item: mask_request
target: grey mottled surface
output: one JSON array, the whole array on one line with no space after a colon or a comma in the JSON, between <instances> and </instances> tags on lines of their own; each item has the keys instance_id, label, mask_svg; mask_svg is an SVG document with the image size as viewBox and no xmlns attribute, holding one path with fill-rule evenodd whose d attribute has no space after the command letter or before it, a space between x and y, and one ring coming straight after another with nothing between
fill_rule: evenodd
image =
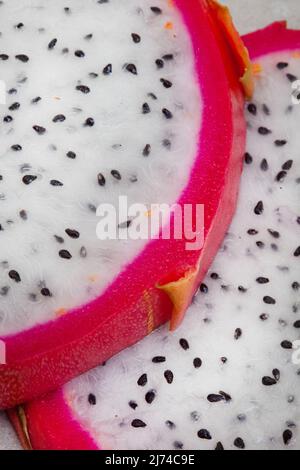
<instances>
[{"instance_id":1,"label":"grey mottled surface","mask_svg":"<svg viewBox=\"0 0 300 470\"><path fill-rule=\"evenodd\" d=\"M300 28L300 9L299 0L224 0L223 3L228 5L231 9L233 15L237 26L242 34L264 26L269 23L276 20L287 19L290 27ZM16 437L4 414L0 414L0 450L11 449L18 449L19 447Z\"/></svg>"}]
</instances>

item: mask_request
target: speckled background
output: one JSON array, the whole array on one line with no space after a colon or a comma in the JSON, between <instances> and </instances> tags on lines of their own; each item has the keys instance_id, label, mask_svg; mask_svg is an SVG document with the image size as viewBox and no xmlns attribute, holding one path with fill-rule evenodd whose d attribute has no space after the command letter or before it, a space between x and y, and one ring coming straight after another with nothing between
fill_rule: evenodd
<instances>
[{"instance_id":1,"label":"speckled background","mask_svg":"<svg viewBox=\"0 0 300 470\"><path fill-rule=\"evenodd\" d=\"M300 4L299 0L223 0L223 3L228 5L231 9L236 24L242 34L249 32L262 27L276 20L287 19L290 27L300 28ZM16 449L20 448L13 430L4 415L0 413L0 450Z\"/></svg>"}]
</instances>

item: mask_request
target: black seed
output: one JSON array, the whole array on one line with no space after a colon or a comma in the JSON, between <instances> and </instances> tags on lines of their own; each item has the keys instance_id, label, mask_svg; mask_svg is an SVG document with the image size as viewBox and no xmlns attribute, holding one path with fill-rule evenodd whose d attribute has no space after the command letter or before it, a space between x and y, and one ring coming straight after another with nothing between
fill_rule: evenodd
<instances>
[{"instance_id":1,"label":"black seed","mask_svg":"<svg viewBox=\"0 0 300 470\"><path fill-rule=\"evenodd\" d=\"M218 442L215 448L216 451L220 451L224 450L224 448L221 442Z\"/></svg>"},{"instance_id":2,"label":"black seed","mask_svg":"<svg viewBox=\"0 0 300 470\"><path fill-rule=\"evenodd\" d=\"M106 182L106 180L103 174L101 173L100 172L97 176L98 183L100 186L104 186Z\"/></svg>"},{"instance_id":3,"label":"black seed","mask_svg":"<svg viewBox=\"0 0 300 470\"><path fill-rule=\"evenodd\" d=\"M106 65L103 69L102 73L105 75L108 75L112 73L112 64L107 64L109 65Z\"/></svg>"},{"instance_id":4,"label":"black seed","mask_svg":"<svg viewBox=\"0 0 300 470\"><path fill-rule=\"evenodd\" d=\"M194 358L193 363L194 367L196 368L200 368L202 365L202 361L199 357L195 357L197 358Z\"/></svg>"},{"instance_id":5,"label":"black seed","mask_svg":"<svg viewBox=\"0 0 300 470\"><path fill-rule=\"evenodd\" d=\"M250 103L247 108L249 112L250 113L254 115L255 117L257 114L257 106L255 104L251 103Z\"/></svg>"},{"instance_id":6,"label":"black seed","mask_svg":"<svg viewBox=\"0 0 300 470\"><path fill-rule=\"evenodd\" d=\"M257 241L256 244L258 248L264 248L265 246L266 245L262 242L261 241Z\"/></svg>"},{"instance_id":7,"label":"black seed","mask_svg":"<svg viewBox=\"0 0 300 470\"><path fill-rule=\"evenodd\" d=\"M239 328L238 328L235 330L234 337L237 341L242 335L242 330Z\"/></svg>"},{"instance_id":8,"label":"black seed","mask_svg":"<svg viewBox=\"0 0 300 470\"><path fill-rule=\"evenodd\" d=\"M95 205L93 204L88 204L88 206L87 206L90 211L94 213L96 213L97 209Z\"/></svg>"},{"instance_id":9,"label":"black seed","mask_svg":"<svg viewBox=\"0 0 300 470\"><path fill-rule=\"evenodd\" d=\"M60 114L59 114L55 116L52 121L55 123L59 122L63 122L67 119L66 118L64 115Z\"/></svg>"},{"instance_id":10,"label":"black seed","mask_svg":"<svg viewBox=\"0 0 300 470\"><path fill-rule=\"evenodd\" d=\"M28 216L26 211L25 210L21 210L19 213L21 219L26 220L28 219Z\"/></svg>"},{"instance_id":11,"label":"black seed","mask_svg":"<svg viewBox=\"0 0 300 470\"><path fill-rule=\"evenodd\" d=\"M291 341L287 340L285 340L281 342L281 347L284 349L293 349L293 345Z\"/></svg>"},{"instance_id":12,"label":"black seed","mask_svg":"<svg viewBox=\"0 0 300 470\"><path fill-rule=\"evenodd\" d=\"M11 88L8 92L9 95L12 95L17 93L17 90L15 88Z\"/></svg>"},{"instance_id":13,"label":"black seed","mask_svg":"<svg viewBox=\"0 0 300 470\"><path fill-rule=\"evenodd\" d=\"M137 69L135 65L131 63L125 65L125 70L126 70L131 73L135 75L137 75Z\"/></svg>"},{"instance_id":14,"label":"black seed","mask_svg":"<svg viewBox=\"0 0 300 470\"><path fill-rule=\"evenodd\" d=\"M137 428L141 428L146 427L146 423L139 419L134 419L131 423L132 427Z\"/></svg>"},{"instance_id":15,"label":"black seed","mask_svg":"<svg viewBox=\"0 0 300 470\"><path fill-rule=\"evenodd\" d=\"M42 98L38 96L38 97L33 98L31 101L32 104L36 104L40 101L41 101Z\"/></svg>"},{"instance_id":16,"label":"black seed","mask_svg":"<svg viewBox=\"0 0 300 470\"><path fill-rule=\"evenodd\" d=\"M286 75L286 76L291 83L292 83L298 80L298 78L294 75L289 73L287 74Z\"/></svg>"},{"instance_id":17,"label":"black seed","mask_svg":"<svg viewBox=\"0 0 300 470\"><path fill-rule=\"evenodd\" d=\"M211 279L216 280L220 279L220 277L217 273L213 273L210 275Z\"/></svg>"},{"instance_id":18,"label":"black seed","mask_svg":"<svg viewBox=\"0 0 300 470\"><path fill-rule=\"evenodd\" d=\"M166 358L163 356L156 356L152 358L152 362L155 363L162 363L166 361Z\"/></svg>"},{"instance_id":19,"label":"black seed","mask_svg":"<svg viewBox=\"0 0 300 470\"><path fill-rule=\"evenodd\" d=\"M92 78L97 78L99 75L97 73L91 72L90 74L89 72L89 77Z\"/></svg>"},{"instance_id":20,"label":"black seed","mask_svg":"<svg viewBox=\"0 0 300 470\"><path fill-rule=\"evenodd\" d=\"M262 109L265 115L269 116L271 113L269 107L265 104L263 104Z\"/></svg>"},{"instance_id":21,"label":"black seed","mask_svg":"<svg viewBox=\"0 0 300 470\"><path fill-rule=\"evenodd\" d=\"M287 176L287 172L285 171L280 171L276 176L275 180L278 182L282 182L285 178Z\"/></svg>"},{"instance_id":22,"label":"black seed","mask_svg":"<svg viewBox=\"0 0 300 470\"><path fill-rule=\"evenodd\" d=\"M169 150L170 150L171 146L171 141L168 139L163 139L162 144L163 146Z\"/></svg>"},{"instance_id":23,"label":"black seed","mask_svg":"<svg viewBox=\"0 0 300 470\"><path fill-rule=\"evenodd\" d=\"M51 50L54 48L57 43L57 39L55 38L51 40L48 45L48 49Z\"/></svg>"},{"instance_id":24,"label":"black seed","mask_svg":"<svg viewBox=\"0 0 300 470\"><path fill-rule=\"evenodd\" d=\"M64 9L65 13L69 14L71 11L69 7L64 7Z\"/></svg>"},{"instance_id":25,"label":"black seed","mask_svg":"<svg viewBox=\"0 0 300 470\"><path fill-rule=\"evenodd\" d=\"M264 277L258 277L256 280L257 283L262 284L266 284L270 282L268 278Z\"/></svg>"},{"instance_id":26,"label":"black seed","mask_svg":"<svg viewBox=\"0 0 300 470\"><path fill-rule=\"evenodd\" d=\"M78 85L77 87L76 85L76 90L81 92L85 94L91 93L90 92L90 88L88 86L82 85Z\"/></svg>"},{"instance_id":27,"label":"black seed","mask_svg":"<svg viewBox=\"0 0 300 470\"><path fill-rule=\"evenodd\" d=\"M138 405L135 401L131 400L132 401L128 401L130 402L128 403L131 409L132 408L134 411L138 406Z\"/></svg>"},{"instance_id":28,"label":"black seed","mask_svg":"<svg viewBox=\"0 0 300 470\"><path fill-rule=\"evenodd\" d=\"M234 446L240 449L245 449L245 444L242 438L239 437L235 439L234 442Z\"/></svg>"},{"instance_id":29,"label":"black seed","mask_svg":"<svg viewBox=\"0 0 300 470\"><path fill-rule=\"evenodd\" d=\"M261 215L263 213L264 209L264 205L262 201L259 201L255 207L254 209L254 213L257 215Z\"/></svg>"},{"instance_id":30,"label":"black seed","mask_svg":"<svg viewBox=\"0 0 300 470\"><path fill-rule=\"evenodd\" d=\"M254 236L258 234L259 232L255 229L249 229L247 232L249 235Z\"/></svg>"},{"instance_id":31,"label":"black seed","mask_svg":"<svg viewBox=\"0 0 300 470\"><path fill-rule=\"evenodd\" d=\"M274 146L281 147L282 147L286 145L287 143L287 141L285 140L275 140L274 144L276 145Z\"/></svg>"},{"instance_id":32,"label":"black seed","mask_svg":"<svg viewBox=\"0 0 300 470\"><path fill-rule=\"evenodd\" d=\"M152 92L148 93L148 95L151 99L156 100L157 100L157 96L153 93Z\"/></svg>"},{"instance_id":33,"label":"black seed","mask_svg":"<svg viewBox=\"0 0 300 470\"><path fill-rule=\"evenodd\" d=\"M267 304L272 305L276 304L276 300L273 298L269 296L264 296L263 298L263 302Z\"/></svg>"},{"instance_id":34,"label":"black seed","mask_svg":"<svg viewBox=\"0 0 300 470\"><path fill-rule=\"evenodd\" d=\"M293 437L293 434L291 430L288 429L283 432L283 441L285 445L289 445L289 444Z\"/></svg>"},{"instance_id":35,"label":"black seed","mask_svg":"<svg viewBox=\"0 0 300 470\"><path fill-rule=\"evenodd\" d=\"M143 155L144 157L148 157L150 155L151 151L151 146L150 144L146 144L146 145L143 150Z\"/></svg>"},{"instance_id":36,"label":"black seed","mask_svg":"<svg viewBox=\"0 0 300 470\"><path fill-rule=\"evenodd\" d=\"M270 229L268 229L269 234L274 238L277 239L281 238L280 237L280 233L278 231Z\"/></svg>"},{"instance_id":37,"label":"black seed","mask_svg":"<svg viewBox=\"0 0 300 470\"><path fill-rule=\"evenodd\" d=\"M87 256L87 251L85 247L83 245L80 249L80 252L79 253L81 258L86 258Z\"/></svg>"},{"instance_id":38,"label":"black seed","mask_svg":"<svg viewBox=\"0 0 300 470\"><path fill-rule=\"evenodd\" d=\"M162 69L164 66L164 61L161 59L157 59L155 62L156 65L158 69Z\"/></svg>"},{"instance_id":39,"label":"black seed","mask_svg":"<svg viewBox=\"0 0 300 470\"><path fill-rule=\"evenodd\" d=\"M65 230L66 234L71 238L74 239L78 239L80 237L80 233L77 231L73 229L69 229L69 228Z\"/></svg>"},{"instance_id":40,"label":"black seed","mask_svg":"<svg viewBox=\"0 0 300 470\"><path fill-rule=\"evenodd\" d=\"M95 123L93 118L87 118L84 124L85 127L93 127Z\"/></svg>"},{"instance_id":41,"label":"black seed","mask_svg":"<svg viewBox=\"0 0 300 470\"><path fill-rule=\"evenodd\" d=\"M298 320L292 325L296 328L299 329L300 327L300 320Z\"/></svg>"},{"instance_id":42,"label":"black seed","mask_svg":"<svg viewBox=\"0 0 300 470\"><path fill-rule=\"evenodd\" d=\"M282 70L288 67L289 65L288 63L284 62L280 62L277 64L277 68L280 70Z\"/></svg>"},{"instance_id":43,"label":"black seed","mask_svg":"<svg viewBox=\"0 0 300 470\"><path fill-rule=\"evenodd\" d=\"M183 449L184 446L182 442L180 441L174 441L173 446L175 449Z\"/></svg>"},{"instance_id":44,"label":"black seed","mask_svg":"<svg viewBox=\"0 0 300 470\"><path fill-rule=\"evenodd\" d=\"M206 294L207 294L209 290L207 285L203 283L201 283L200 288L200 292Z\"/></svg>"},{"instance_id":45,"label":"black seed","mask_svg":"<svg viewBox=\"0 0 300 470\"><path fill-rule=\"evenodd\" d=\"M300 283L296 281L292 283L292 289L296 291L300 289Z\"/></svg>"},{"instance_id":46,"label":"black seed","mask_svg":"<svg viewBox=\"0 0 300 470\"><path fill-rule=\"evenodd\" d=\"M9 286L5 286L1 288L0 291L0 295L2 296L6 296L8 293L10 289L10 287Z\"/></svg>"},{"instance_id":47,"label":"black seed","mask_svg":"<svg viewBox=\"0 0 300 470\"><path fill-rule=\"evenodd\" d=\"M10 270L8 274L11 279L18 283L21 282L21 278L18 272L14 270Z\"/></svg>"},{"instance_id":48,"label":"black seed","mask_svg":"<svg viewBox=\"0 0 300 470\"><path fill-rule=\"evenodd\" d=\"M88 396L88 401L90 405L95 406L97 401L96 398L97 397L93 394L91 392Z\"/></svg>"},{"instance_id":49,"label":"black seed","mask_svg":"<svg viewBox=\"0 0 300 470\"><path fill-rule=\"evenodd\" d=\"M247 291L247 289L246 288L242 286L238 286L238 288L239 292L244 293L248 292Z\"/></svg>"},{"instance_id":50,"label":"black seed","mask_svg":"<svg viewBox=\"0 0 300 470\"><path fill-rule=\"evenodd\" d=\"M269 315L264 313L260 315L260 319L263 321L264 321L268 320L269 316Z\"/></svg>"},{"instance_id":51,"label":"black seed","mask_svg":"<svg viewBox=\"0 0 300 470\"><path fill-rule=\"evenodd\" d=\"M166 119L172 119L173 117L173 116L172 112L167 109L168 108L163 108L162 111L163 114Z\"/></svg>"},{"instance_id":52,"label":"black seed","mask_svg":"<svg viewBox=\"0 0 300 470\"><path fill-rule=\"evenodd\" d=\"M22 180L25 185L29 185L30 184L37 179L37 176L33 175L25 175L22 179Z\"/></svg>"},{"instance_id":53,"label":"black seed","mask_svg":"<svg viewBox=\"0 0 300 470\"><path fill-rule=\"evenodd\" d=\"M165 378L168 384L171 384L172 383L174 379L174 375L172 371L170 370L165 370L164 375Z\"/></svg>"},{"instance_id":54,"label":"black seed","mask_svg":"<svg viewBox=\"0 0 300 470\"><path fill-rule=\"evenodd\" d=\"M46 297L51 297L52 295L49 289L45 287L41 289L41 294Z\"/></svg>"},{"instance_id":55,"label":"black seed","mask_svg":"<svg viewBox=\"0 0 300 470\"><path fill-rule=\"evenodd\" d=\"M85 55L85 53L81 50L76 50L74 53L75 56L79 58L83 58Z\"/></svg>"},{"instance_id":56,"label":"black seed","mask_svg":"<svg viewBox=\"0 0 300 470\"><path fill-rule=\"evenodd\" d=\"M168 420L165 422L165 423L168 428L170 429L174 429L176 426L172 421Z\"/></svg>"},{"instance_id":57,"label":"black seed","mask_svg":"<svg viewBox=\"0 0 300 470\"><path fill-rule=\"evenodd\" d=\"M266 171L270 168L269 167L267 160L264 158L261 162L260 167L262 171Z\"/></svg>"},{"instance_id":58,"label":"black seed","mask_svg":"<svg viewBox=\"0 0 300 470\"><path fill-rule=\"evenodd\" d=\"M295 258L296 257L299 257L300 255L300 246L298 247L297 248L294 253Z\"/></svg>"},{"instance_id":59,"label":"black seed","mask_svg":"<svg viewBox=\"0 0 300 470\"><path fill-rule=\"evenodd\" d=\"M220 402L224 400L224 397L222 395L216 394L211 394L207 396L207 400L211 403L215 403Z\"/></svg>"},{"instance_id":60,"label":"black seed","mask_svg":"<svg viewBox=\"0 0 300 470\"><path fill-rule=\"evenodd\" d=\"M60 244L63 244L64 243L64 239L61 237L57 235L54 235L55 240Z\"/></svg>"},{"instance_id":61,"label":"black seed","mask_svg":"<svg viewBox=\"0 0 300 470\"><path fill-rule=\"evenodd\" d=\"M262 378L262 384L265 386L272 386L276 384L277 382L274 378L266 376Z\"/></svg>"},{"instance_id":62,"label":"black seed","mask_svg":"<svg viewBox=\"0 0 300 470\"><path fill-rule=\"evenodd\" d=\"M212 437L208 430L204 429L200 429L197 434L199 438L209 440L213 439L212 438Z\"/></svg>"},{"instance_id":63,"label":"black seed","mask_svg":"<svg viewBox=\"0 0 300 470\"><path fill-rule=\"evenodd\" d=\"M134 43L139 43L141 42L141 38L139 34L135 33L132 33L131 36Z\"/></svg>"},{"instance_id":64,"label":"black seed","mask_svg":"<svg viewBox=\"0 0 300 470\"><path fill-rule=\"evenodd\" d=\"M5 61L9 59L9 56L6 54L0 54L0 60L1 60Z\"/></svg>"},{"instance_id":65,"label":"black seed","mask_svg":"<svg viewBox=\"0 0 300 470\"><path fill-rule=\"evenodd\" d=\"M60 250L59 252L59 256L64 259L71 259L72 257L71 253L69 251L65 250Z\"/></svg>"},{"instance_id":66,"label":"black seed","mask_svg":"<svg viewBox=\"0 0 300 470\"><path fill-rule=\"evenodd\" d=\"M293 160L289 160L287 161L282 165L282 169L288 171L292 168L293 164Z\"/></svg>"},{"instance_id":67,"label":"black seed","mask_svg":"<svg viewBox=\"0 0 300 470\"><path fill-rule=\"evenodd\" d=\"M251 164L253 162L253 158L247 151L245 154L245 160L246 164Z\"/></svg>"},{"instance_id":68,"label":"black seed","mask_svg":"<svg viewBox=\"0 0 300 470\"><path fill-rule=\"evenodd\" d=\"M15 56L16 59L22 61L20 62L27 63L29 61L29 57L27 55L23 54L20 54Z\"/></svg>"},{"instance_id":69,"label":"black seed","mask_svg":"<svg viewBox=\"0 0 300 470\"><path fill-rule=\"evenodd\" d=\"M150 10L154 13L158 15L162 13L162 11L159 7L153 6L149 8L151 9Z\"/></svg>"},{"instance_id":70,"label":"black seed","mask_svg":"<svg viewBox=\"0 0 300 470\"><path fill-rule=\"evenodd\" d=\"M37 133L40 135L43 135L46 131L47 130L43 127L36 125L34 125L33 128L36 132Z\"/></svg>"},{"instance_id":71,"label":"black seed","mask_svg":"<svg viewBox=\"0 0 300 470\"><path fill-rule=\"evenodd\" d=\"M71 159L75 159L76 157L76 153L72 151L68 151L66 155L67 157Z\"/></svg>"},{"instance_id":72,"label":"black seed","mask_svg":"<svg viewBox=\"0 0 300 470\"><path fill-rule=\"evenodd\" d=\"M9 110L14 111L19 109L20 107L20 103L16 102L12 104L9 108Z\"/></svg>"},{"instance_id":73,"label":"black seed","mask_svg":"<svg viewBox=\"0 0 300 470\"><path fill-rule=\"evenodd\" d=\"M5 123L9 123L13 121L13 120L12 116L8 115L4 117L3 120Z\"/></svg>"},{"instance_id":74,"label":"black seed","mask_svg":"<svg viewBox=\"0 0 300 470\"><path fill-rule=\"evenodd\" d=\"M148 392L147 392L145 396L145 401L149 404L151 404L154 400L156 396L155 392L152 390Z\"/></svg>"},{"instance_id":75,"label":"black seed","mask_svg":"<svg viewBox=\"0 0 300 470\"><path fill-rule=\"evenodd\" d=\"M274 377L277 382L280 380L280 371L277 369L273 369L272 373Z\"/></svg>"},{"instance_id":76,"label":"black seed","mask_svg":"<svg viewBox=\"0 0 300 470\"><path fill-rule=\"evenodd\" d=\"M160 80L164 87L168 89L172 87L172 85L173 85L171 81L167 80L168 79L161 78Z\"/></svg>"},{"instance_id":77,"label":"black seed","mask_svg":"<svg viewBox=\"0 0 300 470\"><path fill-rule=\"evenodd\" d=\"M63 183L57 180L52 180L50 181L50 185L51 185L55 187L59 187L63 186Z\"/></svg>"},{"instance_id":78,"label":"black seed","mask_svg":"<svg viewBox=\"0 0 300 470\"><path fill-rule=\"evenodd\" d=\"M270 134L272 131L267 128L262 126L263 127L260 127L258 128L258 132L259 134L264 136Z\"/></svg>"},{"instance_id":79,"label":"black seed","mask_svg":"<svg viewBox=\"0 0 300 470\"><path fill-rule=\"evenodd\" d=\"M149 114L151 111L150 107L148 103L144 103L142 106L142 113L145 114Z\"/></svg>"},{"instance_id":80,"label":"black seed","mask_svg":"<svg viewBox=\"0 0 300 470\"><path fill-rule=\"evenodd\" d=\"M187 350L189 349L189 345L188 341L184 338L181 338L179 341L179 343L182 348L182 349Z\"/></svg>"},{"instance_id":81,"label":"black seed","mask_svg":"<svg viewBox=\"0 0 300 470\"><path fill-rule=\"evenodd\" d=\"M170 61L174 59L174 55L169 53L170 54L165 54L161 57L166 61Z\"/></svg>"},{"instance_id":82,"label":"black seed","mask_svg":"<svg viewBox=\"0 0 300 470\"><path fill-rule=\"evenodd\" d=\"M147 374L142 374L138 380L137 383L140 386L145 386L147 383L148 379Z\"/></svg>"},{"instance_id":83,"label":"black seed","mask_svg":"<svg viewBox=\"0 0 300 470\"><path fill-rule=\"evenodd\" d=\"M120 172L117 170L113 170L112 169L111 174L116 180L121 180L122 178Z\"/></svg>"}]
</instances>

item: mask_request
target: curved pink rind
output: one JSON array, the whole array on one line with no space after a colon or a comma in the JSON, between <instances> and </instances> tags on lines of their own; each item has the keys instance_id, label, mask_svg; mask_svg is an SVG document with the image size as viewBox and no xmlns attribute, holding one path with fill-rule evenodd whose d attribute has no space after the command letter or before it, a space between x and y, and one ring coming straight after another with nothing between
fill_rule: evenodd
<instances>
[{"instance_id":1,"label":"curved pink rind","mask_svg":"<svg viewBox=\"0 0 300 470\"><path fill-rule=\"evenodd\" d=\"M7 366L0 366L0 408L10 407L38 396L63 384L75 376L95 366L148 334L148 305L143 299L145 292L150 296L153 313L153 328L169 320L172 312L172 305L166 294L154 287L159 283L177 279L190 269L195 268L201 256L201 266L197 281L203 278L223 238L234 212L241 170L245 139L245 128L243 116L243 100L242 93L225 45L210 15L207 0L189 0L175 0L176 5L181 11L191 33L194 45L197 72L201 86L205 117L199 137L199 153L188 184L180 199L180 204L194 204L201 203L205 205L205 245L202 252L185 251L185 240L160 240L151 242L138 258L121 273L101 297L87 305L57 320L10 337L2 338L7 344Z\"/></svg>"},{"instance_id":2,"label":"curved pink rind","mask_svg":"<svg viewBox=\"0 0 300 470\"><path fill-rule=\"evenodd\" d=\"M27 431L32 449L38 450L99 450L98 446L90 434L86 432L80 424L75 418L69 406L66 401L62 389L47 397L45 400L41 399L37 402L32 402L26 406L26 416L35 416L34 420L27 420Z\"/></svg>"},{"instance_id":3,"label":"curved pink rind","mask_svg":"<svg viewBox=\"0 0 300 470\"><path fill-rule=\"evenodd\" d=\"M265 55L286 50L295 50L300 49L300 31L296 30L288 29L286 21L278 21L256 32L247 34L242 38L249 51L251 59L255 59Z\"/></svg>"}]
</instances>

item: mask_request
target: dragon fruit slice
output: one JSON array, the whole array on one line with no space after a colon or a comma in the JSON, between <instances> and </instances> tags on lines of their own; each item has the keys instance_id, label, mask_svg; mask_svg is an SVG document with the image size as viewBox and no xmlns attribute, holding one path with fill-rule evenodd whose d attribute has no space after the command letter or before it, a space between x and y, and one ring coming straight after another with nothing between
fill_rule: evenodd
<instances>
[{"instance_id":1,"label":"dragon fruit slice","mask_svg":"<svg viewBox=\"0 0 300 470\"><path fill-rule=\"evenodd\" d=\"M179 324L196 288L207 270L222 240L234 211L244 151L245 129L243 114L244 96L241 83L249 96L252 87L247 52L233 27L227 10L211 0L182 0L74 1L64 8L60 0L10 1L1 2L1 86L6 85L6 105L1 105L1 161L0 202L1 206L0 323L1 344L6 345L6 364L0 367L0 409L25 401L57 387L135 342L169 319L173 328ZM128 240L97 240L96 233L98 218L95 212L100 203L117 204L119 195L127 196L129 203L156 203L203 204L205 208L204 249L186 250L186 239L154 240L149 242ZM132 221L126 219L118 224L118 232L126 232ZM165 225L173 225L170 217Z\"/></svg>"},{"instance_id":2,"label":"dragon fruit slice","mask_svg":"<svg viewBox=\"0 0 300 470\"><path fill-rule=\"evenodd\" d=\"M51 449L61 448L154 449L300 449L300 335L300 289L299 244L300 218L299 195L300 182L299 137L296 130L300 115L300 106L293 99L292 77L300 77L300 32L286 30L285 23L277 23L244 39L255 62L256 75L256 93L245 111L248 124L248 146L237 213L222 248L180 328L171 336L164 327L103 365L72 381L61 390L20 410L27 434L34 448ZM21 427L15 413L14 419L20 432Z\"/></svg>"}]
</instances>

